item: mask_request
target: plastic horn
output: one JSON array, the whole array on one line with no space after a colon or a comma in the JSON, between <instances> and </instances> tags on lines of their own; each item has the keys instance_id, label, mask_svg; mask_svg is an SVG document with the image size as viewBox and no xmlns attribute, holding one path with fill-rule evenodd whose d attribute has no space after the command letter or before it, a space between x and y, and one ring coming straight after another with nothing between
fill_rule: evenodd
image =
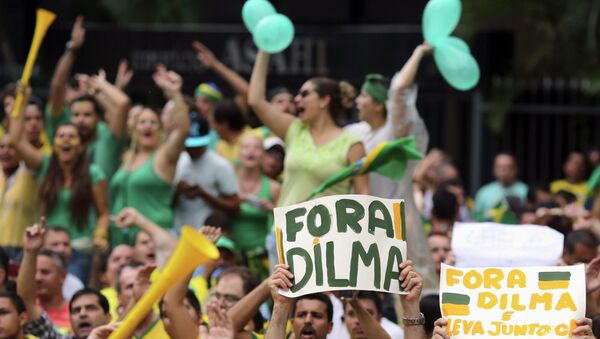
<instances>
[{"instance_id":1,"label":"plastic horn","mask_svg":"<svg viewBox=\"0 0 600 339\"><path fill-rule=\"evenodd\" d=\"M54 13L44 9L37 9L36 16L36 24L33 38L20 82L24 86L28 86L34 64L38 54L40 46L49 27L52 24L56 17ZM23 95L20 91L17 95L12 115L14 118L18 118L21 106L23 102Z\"/></svg>"},{"instance_id":2,"label":"plastic horn","mask_svg":"<svg viewBox=\"0 0 600 339\"><path fill-rule=\"evenodd\" d=\"M197 266L215 259L219 258L219 252L212 242L188 225L182 228L180 240L171 257L157 281L155 281L127 315L120 326L110 335L109 339L122 339L129 338L141 320L151 311L153 306L175 283L194 270Z\"/></svg>"}]
</instances>

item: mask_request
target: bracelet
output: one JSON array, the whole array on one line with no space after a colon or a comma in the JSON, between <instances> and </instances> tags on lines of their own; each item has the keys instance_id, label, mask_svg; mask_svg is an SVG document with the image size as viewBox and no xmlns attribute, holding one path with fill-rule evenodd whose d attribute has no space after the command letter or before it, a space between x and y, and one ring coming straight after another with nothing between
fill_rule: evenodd
<instances>
[{"instance_id":1,"label":"bracelet","mask_svg":"<svg viewBox=\"0 0 600 339\"><path fill-rule=\"evenodd\" d=\"M93 233L93 236L96 237L100 237L104 239L108 239L108 230L101 228L96 228Z\"/></svg>"},{"instance_id":2,"label":"bracelet","mask_svg":"<svg viewBox=\"0 0 600 339\"><path fill-rule=\"evenodd\" d=\"M404 326L420 326L425 324L425 317L423 313L420 313L420 316L419 316L415 318L402 317L401 321Z\"/></svg>"}]
</instances>

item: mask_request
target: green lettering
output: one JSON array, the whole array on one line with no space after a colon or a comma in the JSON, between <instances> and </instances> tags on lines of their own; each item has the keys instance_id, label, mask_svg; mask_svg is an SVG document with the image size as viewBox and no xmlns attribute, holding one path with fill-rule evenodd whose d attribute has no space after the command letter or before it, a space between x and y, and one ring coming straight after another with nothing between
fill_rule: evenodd
<instances>
[{"instance_id":1,"label":"green lettering","mask_svg":"<svg viewBox=\"0 0 600 339\"><path fill-rule=\"evenodd\" d=\"M305 286L311 278L313 270L313 264L310 256L308 252L302 248L296 247L289 250L286 255L288 265L290 266L290 272L295 275L293 285L290 289L292 292L296 292ZM306 270L302 279L298 280L298 276L294 270L294 264L293 257L298 256L302 258L305 262Z\"/></svg>"},{"instance_id":2,"label":"green lettering","mask_svg":"<svg viewBox=\"0 0 600 339\"><path fill-rule=\"evenodd\" d=\"M357 287L358 263L359 257L366 267L371 266L374 262L374 288L378 289L380 288L381 272L381 268L379 251L376 243L371 244L367 252L359 241L355 241L352 245L352 254L350 266L350 280L349 287Z\"/></svg>"},{"instance_id":3,"label":"green lettering","mask_svg":"<svg viewBox=\"0 0 600 339\"><path fill-rule=\"evenodd\" d=\"M399 265L403 260L401 252L399 248L392 246L389 251L387 263L386 268L386 272L384 280L384 290L389 291L390 287L392 281L397 281L399 285L400 285L399 281L399 277L400 271L396 270L399 266ZM403 291L403 288L400 286L400 290Z\"/></svg>"},{"instance_id":4,"label":"green lettering","mask_svg":"<svg viewBox=\"0 0 600 339\"><path fill-rule=\"evenodd\" d=\"M337 279L335 275L335 270L334 247L334 243L330 240L326 245L326 259L328 286L333 287L348 287L349 283L349 279Z\"/></svg>"},{"instance_id":5,"label":"green lettering","mask_svg":"<svg viewBox=\"0 0 600 339\"><path fill-rule=\"evenodd\" d=\"M307 217L307 227L310 234L315 237L320 237L328 233L330 229L331 223L331 217L327 208L323 205L317 205L311 209ZM317 226L316 224L317 216L321 217L320 218L320 224Z\"/></svg>"},{"instance_id":6,"label":"green lettering","mask_svg":"<svg viewBox=\"0 0 600 339\"><path fill-rule=\"evenodd\" d=\"M336 202L336 215L338 232L343 233L347 232L349 226L355 233L359 234L362 230L362 228L358 222L365 216L365 211L363 206L358 202L354 200L348 199L341 199ZM348 209L352 209L352 211L348 213Z\"/></svg>"},{"instance_id":7,"label":"green lettering","mask_svg":"<svg viewBox=\"0 0 600 339\"><path fill-rule=\"evenodd\" d=\"M313 247L314 255L315 272L316 280L316 285L319 286L323 286L323 276L322 257L322 253L321 244L319 243Z\"/></svg>"},{"instance_id":8,"label":"green lettering","mask_svg":"<svg viewBox=\"0 0 600 339\"><path fill-rule=\"evenodd\" d=\"M369 233L374 234L376 228L381 228L386 230L386 236L390 238L394 238L394 231L392 218L388 210L384 204L380 201L374 200L369 206L369 224L368 229ZM383 218L381 219L376 217L376 211L381 211Z\"/></svg>"},{"instance_id":9,"label":"green lettering","mask_svg":"<svg viewBox=\"0 0 600 339\"><path fill-rule=\"evenodd\" d=\"M297 221L297 218L305 215L307 210L304 208L299 208L288 211L286 214L286 234L287 242L296 242L296 234L303 228L304 224L301 222Z\"/></svg>"}]
</instances>

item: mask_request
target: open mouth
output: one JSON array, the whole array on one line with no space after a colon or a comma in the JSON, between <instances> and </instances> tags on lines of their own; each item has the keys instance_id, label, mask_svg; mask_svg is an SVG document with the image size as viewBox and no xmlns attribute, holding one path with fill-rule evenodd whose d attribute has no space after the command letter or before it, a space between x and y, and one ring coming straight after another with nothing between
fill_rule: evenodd
<instances>
[{"instance_id":1,"label":"open mouth","mask_svg":"<svg viewBox=\"0 0 600 339\"><path fill-rule=\"evenodd\" d=\"M78 328L80 332L91 332L93 329L93 327L91 323L89 322L81 322L80 324L79 322Z\"/></svg>"},{"instance_id":2,"label":"open mouth","mask_svg":"<svg viewBox=\"0 0 600 339\"><path fill-rule=\"evenodd\" d=\"M311 338L315 338L316 332L315 334L315 330L312 327L308 326L309 327L304 327L300 333L300 338L307 339Z\"/></svg>"},{"instance_id":3,"label":"open mouth","mask_svg":"<svg viewBox=\"0 0 600 339\"><path fill-rule=\"evenodd\" d=\"M297 107L297 115L299 116L303 115L305 110L304 107Z\"/></svg>"},{"instance_id":4,"label":"open mouth","mask_svg":"<svg viewBox=\"0 0 600 339\"><path fill-rule=\"evenodd\" d=\"M147 253L147 257L146 255L148 261L155 261L156 257L154 253L149 253L148 255Z\"/></svg>"},{"instance_id":5,"label":"open mouth","mask_svg":"<svg viewBox=\"0 0 600 339\"><path fill-rule=\"evenodd\" d=\"M147 138L151 138L153 136L153 132L149 131L148 132L144 132L142 133L142 137Z\"/></svg>"}]
</instances>

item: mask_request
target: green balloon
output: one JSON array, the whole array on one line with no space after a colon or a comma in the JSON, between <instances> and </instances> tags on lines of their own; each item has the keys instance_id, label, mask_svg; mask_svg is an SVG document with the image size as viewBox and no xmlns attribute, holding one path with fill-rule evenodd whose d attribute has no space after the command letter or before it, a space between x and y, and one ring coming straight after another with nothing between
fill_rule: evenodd
<instances>
[{"instance_id":1,"label":"green balloon","mask_svg":"<svg viewBox=\"0 0 600 339\"><path fill-rule=\"evenodd\" d=\"M281 14L273 14L261 20L256 27L253 36L253 40L258 47L268 53L279 53L288 47L294 39L294 26L290 19L286 16Z\"/></svg>"},{"instance_id":2,"label":"green balloon","mask_svg":"<svg viewBox=\"0 0 600 339\"><path fill-rule=\"evenodd\" d=\"M445 43L450 45L458 49L470 54L470 49L467 43L463 40L459 38L454 36L449 36L445 41Z\"/></svg>"},{"instance_id":3,"label":"green balloon","mask_svg":"<svg viewBox=\"0 0 600 339\"><path fill-rule=\"evenodd\" d=\"M266 0L248 0L244 5L242 9L242 18L245 25L248 30L253 33L258 23L264 18L272 14L276 14L276 10L270 2Z\"/></svg>"},{"instance_id":4,"label":"green balloon","mask_svg":"<svg viewBox=\"0 0 600 339\"><path fill-rule=\"evenodd\" d=\"M465 44L456 44L456 42L448 42L448 39L443 39L434 50L434 59L440 72L446 81L453 87L459 90L465 91L471 89L479 82L480 76L480 70L477 62L469 52L464 50Z\"/></svg>"},{"instance_id":5,"label":"green balloon","mask_svg":"<svg viewBox=\"0 0 600 339\"><path fill-rule=\"evenodd\" d=\"M459 23L462 8L460 0L430 0L425 7L422 20L424 39L431 45L435 47L445 38L451 34Z\"/></svg>"}]
</instances>

